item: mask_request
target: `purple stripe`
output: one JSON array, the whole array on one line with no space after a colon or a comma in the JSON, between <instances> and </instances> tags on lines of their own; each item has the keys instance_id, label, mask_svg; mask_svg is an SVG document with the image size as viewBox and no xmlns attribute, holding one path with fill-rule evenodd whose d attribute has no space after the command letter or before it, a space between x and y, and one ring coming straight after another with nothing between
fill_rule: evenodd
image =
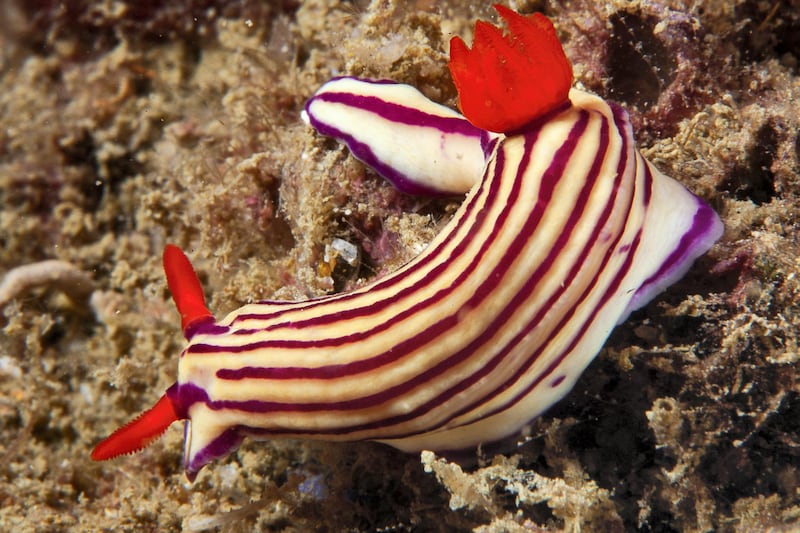
<instances>
[{"instance_id":1,"label":"purple stripe","mask_svg":"<svg viewBox=\"0 0 800 533\"><path fill-rule=\"evenodd\" d=\"M216 459L224 457L239 447L243 440L244 436L240 427L232 427L227 429L214 439L206 446L198 451L194 455L184 466L186 475L190 482L193 482L200 469L205 465Z\"/></svg>"},{"instance_id":2,"label":"purple stripe","mask_svg":"<svg viewBox=\"0 0 800 533\"><path fill-rule=\"evenodd\" d=\"M210 335L220 335L227 334L230 329L229 327L216 324L214 317L210 316L197 321L190 323L184 331L185 339L190 340L195 336L199 334Z\"/></svg>"},{"instance_id":3,"label":"purple stripe","mask_svg":"<svg viewBox=\"0 0 800 533\"><path fill-rule=\"evenodd\" d=\"M376 96L367 96L346 92L329 92L321 94L310 99L306 106L307 113L311 103L318 100L331 103L341 104L359 109L376 115L387 121L418 127L435 129L446 135L458 135L480 139L483 146L488 139L488 133L484 130L474 126L464 117L446 117L425 112L413 107L386 101Z\"/></svg>"},{"instance_id":4,"label":"purple stripe","mask_svg":"<svg viewBox=\"0 0 800 533\"><path fill-rule=\"evenodd\" d=\"M190 418L188 411L193 404L198 402L209 403L210 399L206 391L198 386L190 383L182 384L175 383L167 389L165 394L172 402L179 420L184 420Z\"/></svg>"},{"instance_id":5,"label":"purple stripe","mask_svg":"<svg viewBox=\"0 0 800 533\"><path fill-rule=\"evenodd\" d=\"M352 154L390 182L399 190L407 194L433 196L454 196L452 192L421 185L410 177L378 158L368 144L359 141L347 133L317 119L310 110L312 104L317 101L349 105L374 114L388 121L412 126L436 129L446 135L460 135L479 139L482 147L487 146L489 139L488 133L470 124L466 119L454 117L443 117L423 112L415 108L388 102L378 97L357 95L352 93L340 92L342 93L325 93L312 97L305 106L310 123L320 134L333 137L345 142Z\"/></svg>"},{"instance_id":6,"label":"purple stripe","mask_svg":"<svg viewBox=\"0 0 800 533\"><path fill-rule=\"evenodd\" d=\"M669 276L675 271L684 268L687 262L693 261L701 252L705 250L709 235L716 226L717 214L704 202L697 198L698 206L689 229L682 237L677 246L662 264L658 271L649 277L640 287L637 292L645 291L649 285L657 282L661 279Z\"/></svg>"}]
</instances>

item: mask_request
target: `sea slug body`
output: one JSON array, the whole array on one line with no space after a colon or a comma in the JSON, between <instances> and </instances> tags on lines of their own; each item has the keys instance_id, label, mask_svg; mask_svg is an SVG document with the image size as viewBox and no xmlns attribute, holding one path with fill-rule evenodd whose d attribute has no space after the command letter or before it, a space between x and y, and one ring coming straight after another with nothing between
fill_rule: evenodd
<instances>
[{"instance_id":1,"label":"sea slug body","mask_svg":"<svg viewBox=\"0 0 800 533\"><path fill-rule=\"evenodd\" d=\"M468 194L451 221L419 256L394 273L351 292L304 302L264 302L247 305L216 321L206 307L200 285L186 257L172 245L165 252L165 269L188 343L181 355L177 381L151 410L98 445L92 457L105 459L143 448L176 420L186 420L184 465L191 480L202 466L235 450L245 436L380 441L406 451L459 449L510 436L565 395L600 349L614 326L677 279L722 235L722 223L708 205L646 161L636 149L627 113L620 107L570 87L573 75L550 22L540 15L523 16L497 5L510 34L479 21L472 50L456 37L451 44L451 69L465 116L428 100L412 86L344 77L327 82L307 103L302 117L321 133L341 139L352 153L405 192L416 194Z\"/></svg>"}]
</instances>

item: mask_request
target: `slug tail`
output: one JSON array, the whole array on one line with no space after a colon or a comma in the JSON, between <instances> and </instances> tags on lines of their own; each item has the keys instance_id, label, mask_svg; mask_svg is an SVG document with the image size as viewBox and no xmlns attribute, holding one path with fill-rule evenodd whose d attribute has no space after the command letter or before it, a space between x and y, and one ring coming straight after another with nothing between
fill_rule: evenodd
<instances>
[{"instance_id":1,"label":"slug tail","mask_svg":"<svg viewBox=\"0 0 800 533\"><path fill-rule=\"evenodd\" d=\"M163 263L168 285L177 308L181 315L182 329L187 339L191 337L196 325L209 321L213 321L213 316L206 305L202 287L196 273L184 252L175 245L169 244L164 248Z\"/></svg>"},{"instance_id":2,"label":"slug tail","mask_svg":"<svg viewBox=\"0 0 800 533\"><path fill-rule=\"evenodd\" d=\"M111 435L99 443L91 453L91 458L96 461L108 460L124 454L129 454L137 452L143 449L161 436L172 423L180 419L172 400L165 393L152 408L124 426L118 429Z\"/></svg>"}]
</instances>

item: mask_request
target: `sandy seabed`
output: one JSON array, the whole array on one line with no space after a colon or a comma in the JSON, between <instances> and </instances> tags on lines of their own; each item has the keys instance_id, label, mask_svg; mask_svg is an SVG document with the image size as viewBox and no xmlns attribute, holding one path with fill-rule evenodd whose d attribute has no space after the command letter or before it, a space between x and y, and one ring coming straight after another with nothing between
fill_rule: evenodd
<instances>
[{"instance_id":1,"label":"sandy seabed","mask_svg":"<svg viewBox=\"0 0 800 533\"><path fill-rule=\"evenodd\" d=\"M331 76L345 74L409 82L436 101L455 107L455 93L446 68L449 38L457 34L470 39L475 18L495 19L489 4L463 1L220 1L168 2L102 1L31 2L0 0L0 274L0 327L0 530L7 531L659 531L792 531L800 529L800 389L797 352L800 317L800 174L800 6L795 0L510 2L520 12L542 11L554 21L580 85L630 109L642 153L711 204L724 219L726 234L684 279L621 325L572 391L502 455L483 453L475 466L463 467L431 454L407 455L374 443L331 444L288 441L247 442L238 452L205 468L192 485L181 471L181 432L176 428L139 455L99 464L88 459L93 444L155 401L173 381L183 340L160 266L163 244L173 242L189 251L217 317L258 298L304 299L350 288L397 268L424 248L460 203L403 196L356 161L337 142L318 136L298 118L304 101ZM361 259L355 268L325 253L336 238L357 246Z\"/></svg>"}]
</instances>

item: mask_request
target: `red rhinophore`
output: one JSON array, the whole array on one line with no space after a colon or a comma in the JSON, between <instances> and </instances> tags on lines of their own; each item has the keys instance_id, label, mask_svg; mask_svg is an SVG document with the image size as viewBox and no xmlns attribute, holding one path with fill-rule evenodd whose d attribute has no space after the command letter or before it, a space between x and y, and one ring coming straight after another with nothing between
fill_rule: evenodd
<instances>
[{"instance_id":1,"label":"red rhinophore","mask_svg":"<svg viewBox=\"0 0 800 533\"><path fill-rule=\"evenodd\" d=\"M180 248L169 243L165 248L163 256L163 263L168 285L177 308L181 315L182 325L182 330L186 333L189 326L201 319L214 318L207 308L201 284L189 260Z\"/></svg>"},{"instance_id":2,"label":"red rhinophore","mask_svg":"<svg viewBox=\"0 0 800 533\"><path fill-rule=\"evenodd\" d=\"M162 435L171 424L179 419L172 400L164 394L155 406L124 426L118 429L111 435L99 443L91 453L91 458L96 461L106 460L122 455L140 451Z\"/></svg>"},{"instance_id":3,"label":"red rhinophore","mask_svg":"<svg viewBox=\"0 0 800 533\"><path fill-rule=\"evenodd\" d=\"M477 127L494 132L511 132L521 128L533 120L566 103L573 78L571 65L566 57L550 20L538 13L524 16L496 3L494 7L507 24L510 33L504 35L500 29L484 21L476 21L474 42L471 51L460 37L451 38L449 68L459 95L459 108L468 120Z\"/></svg>"}]
</instances>

